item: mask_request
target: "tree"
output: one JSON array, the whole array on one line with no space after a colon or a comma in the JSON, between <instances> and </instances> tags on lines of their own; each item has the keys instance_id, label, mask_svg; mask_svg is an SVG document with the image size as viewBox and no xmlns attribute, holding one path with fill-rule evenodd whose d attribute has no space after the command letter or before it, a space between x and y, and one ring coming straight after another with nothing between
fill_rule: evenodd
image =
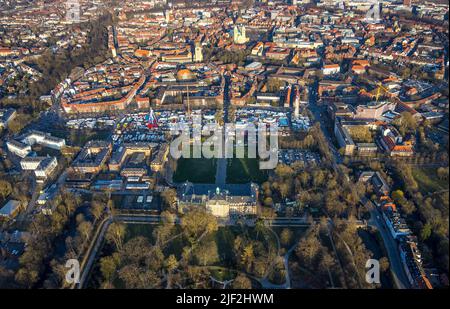
<instances>
[{"instance_id":1,"label":"tree","mask_svg":"<svg viewBox=\"0 0 450 309\"><path fill-rule=\"evenodd\" d=\"M392 197L395 201L399 201L403 199L404 198L404 194L403 191L399 190L396 190L392 192Z\"/></svg>"},{"instance_id":2,"label":"tree","mask_svg":"<svg viewBox=\"0 0 450 309\"><path fill-rule=\"evenodd\" d=\"M110 226L106 234L106 240L110 242L114 243L117 250L121 250L122 248L123 242L126 232L126 228L124 224L116 222L115 222L110 225Z\"/></svg>"},{"instance_id":3,"label":"tree","mask_svg":"<svg viewBox=\"0 0 450 309\"><path fill-rule=\"evenodd\" d=\"M118 266L120 262L120 258L118 254L117 255L116 253L111 256L107 256L100 259L100 270L102 274L104 279L108 282L112 282Z\"/></svg>"},{"instance_id":4,"label":"tree","mask_svg":"<svg viewBox=\"0 0 450 309\"><path fill-rule=\"evenodd\" d=\"M423 227L420 233L420 235L422 240L425 241L431 236L432 232L432 225L430 223L426 223Z\"/></svg>"},{"instance_id":5,"label":"tree","mask_svg":"<svg viewBox=\"0 0 450 309\"><path fill-rule=\"evenodd\" d=\"M104 204L100 202L95 201L92 203L91 210L90 208L91 213L94 217L96 221L100 219L102 217L104 209L105 209L105 204Z\"/></svg>"},{"instance_id":6,"label":"tree","mask_svg":"<svg viewBox=\"0 0 450 309\"><path fill-rule=\"evenodd\" d=\"M418 125L416 120L411 113L407 112L402 112L400 118L394 121L394 123L397 127L402 135L404 135L409 132L412 132L416 130Z\"/></svg>"},{"instance_id":7,"label":"tree","mask_svg":"<svg viewBox=\"0 0 450 309\"><path fill-rule=\"evenodd\" d=\"M281 244L285 246L289 245L290 244L292 240L293 234L291 230L287 228L284 228L281 233L280 238Z\"/></svg>"},{"instance_id":8,"label":"tree","mask_svg":"<svg viewBox=\"0 0 450 309\"><path fill-rule=\"evenodd\" d=\"M241 257L242 264L245 268L247 272L249 272L253 263L255 259L254 253L253 246L252 244L249 244L245 246L242 254Z\"/></svg>"},{"instance_id":9,"label":"tree","mask_svg":"<svg viewBox=\"0 0 450 309\"><path fill-rule=\"evenodd\" d=\"M279 185L279 191L282 198L284 199L288 197L291 191L291 183L289 182L284 182Z\"/></svg>"},{"instance_id":10,"label":"tree","mask_svg":"<svg viewBox=\"0 0 450 309\"><path fill-rule=\"evenodd\" d=\"M91 234L93 229L92 223L89 221L84 221L80 223L77 228L78 231L82 236L84 240L85 241L89 240Z\"/></svg>"},{"instance_id":11,"label":"tree","mask_svg":"<svg viewBox=\"0 0 450 309\"><path fill-rule=\"evenodd\" d=\"M268 207L274 206L273 205L273 199L270 197L266 197L264 200L264 205Z\"/></svg>"},{"instance_id":12,"label":"tree","mask_svg":"<svg viewBox=\"0 0 450 309\"><path fill-rule=\"evenodd\" d=\"M390 265L389 261L387 257L383 257L381 258L380 258L379 262L380 266L380 270L382 273L386 273L389 269Z\"/></svg>"},{"instance_id":13,"label":"tree","mask_svg":"<svg viewBox=\"0 0 450 309\"><path fill-rule=\"evenodd\" d=\"M219 260L219 255L217 245L215 241L211 241L200 245L195 250L194 256L198 263L203 266L211 265L215 263Z\"/></svg>"},{"instance_id":14,"label":"tree","mask_svg":"<svg viewBox=\"0 0 450 309\"><path fill-rule=\"evenodd\" d=\"M161 280L157 274L153 271L138 266L138 265L133 264L131 265L127 265L120 269L119 274L120 279L125 283L126 288L135 289L153 288L157 288L161 284Z\"/></svg>"},{"instance_id":15,"label":"tree","mask_svg":"<svg viewBox=\"0 0 450 309\"><path fill-rule=\"evenodd\" d=\"M76 215L75 219L77 224L79 225L81 223L85 221L85 217L84 214L80 213L77 215Z\"/></svg>"},{"instance_id":16,"label":"tree","mask_svg":"<svg viewBox=\"0 0 450 309\"><path fill-rule=\"evenodd\" d=\"M301 241L295 251L300 260L308 266L306 267L315 268L317 260L318 255L322 247L320 242L317 237L315 232L311 232Z\"/></svg>"},{"instance_id":17,"label":"tree","mask_svg":"<svg viewBox=\"0 0 450 309\"><path fill-rule=\"evenodd\" d=\"M216 217L202 209L195 209L185 214L181 221L181 226L184 232L189 239L191 243L197 241L200 236L204 234L213 232L218 229L218 225Z\"/></svg>"},{"instance_id":18,"label":"tree","mask_svg":"<svg viewBox=\"0 0 450 309\"><path fill-rule=\"evenodd\" d=\"M12 187L10 183L8 181L4 180L0 180L0 195L2 199L4 199L9 196L12 192Z\"/></svg>"},{"instance_id":19,"label":"tree","mask_svg":"<svg viewBox=\"0 0 450 309\"><path fill-rule=\"evenodd\" d=\"M17 282L23 286L30 288L38 281L39 277L39 273L37 270L25 268L20 268L16 274L15 277L16 282Z\"/></svg>"},{"instance_id":20,"label":"tree","mask_svg":"<svg viewBox=\"0 0 450 309\"><path fill-rule=\"evenodd\" d=\"M167 211L163 211L161 214L161 221L165 224L170 225L174 225L176 221L177 218L176 215L173 214Z\"/></svg>"},{"instance_id":21,"label":"tree","mask_svg":"<svg viewBox=\"0 0 450 309\"><path fill-rule=\"evenodd\" d=\"M162 192L161 195L163 202L166 208L171 209L173 209L176 203L177 194L175 190L173 189L169 189Z\"/></svg>"},{"instance_id":22,"label":"tree","mask_svg":"<svg viewBox=\"0 0 450 309\"><path fill-rule=\"evenodd\" d=\"M276 167L275 172L275 174L280 178L286 178L291 179L294 175L294 171L290 166L282 164L280 164Z\"/></svg>"},{"instance_id":23,"label":"tree","mask_svg":"<svg viewBox=\"0 0 450 309\"><path fill-rule=\"evenodd\" d=\"M319 265L320 265L319 269L327 270L327 273L330 268L331 268L336 264L335 259L331 256L329 252L325 251L323 254Z\"/></svg>"},{"instance_id":24,"label":"tree","mask_svg":"<svg viewBox=\"0 0 450 309\"><path fill-rule=\"evenodd\" d=\"M255 230L257 234L256 237L258 239L260 233L263 233L265 230L266 229L264 220L260 218L258 218L255 224Z\"/></svg>"},{"instance_id":25,"label":"tree","mask_svg":"<svg viewBox=\"0 0 450 309\"><path fill-rule=\"evenodd\" d=\"M232 288L235 289L250 289L252 288L252 284L250 279L246 276L242 274L240 274L233 280L232 284Z\"/></svg>"},{"instance_id":26,"label":"tree","mask_svg":"<svg viewBox=\"0 0 450 309\"><path fill-rule=\"evenodd\" d=\"M176 255L171 254L167 259L165 262L165 267L169 272L173 272L178 266L178 262L175 256Z\"/></svg>"},{"instance_id":27,"label":"tree","mask_svg":"<svg viewBox=\"0 0 450 309\"><path fill-rule=\"evenodd\" d=\"M448 180L449 176L449 169L447 168L441 167L437 169L437 175L440 180Z\"/></svg>"},{"instance_id":28,"label":"tree","mask_svg":"<svg viewBox=\"0 0 450 309\"><path fill-rule=\"evenodd\" d=\"M166 269L168 273L167 280L167 288L170 288L172 284L172 281L173 273L178 266L178 262L175 256L172 253L167 259L164 264Z\"/></svg>"}]
</instances>

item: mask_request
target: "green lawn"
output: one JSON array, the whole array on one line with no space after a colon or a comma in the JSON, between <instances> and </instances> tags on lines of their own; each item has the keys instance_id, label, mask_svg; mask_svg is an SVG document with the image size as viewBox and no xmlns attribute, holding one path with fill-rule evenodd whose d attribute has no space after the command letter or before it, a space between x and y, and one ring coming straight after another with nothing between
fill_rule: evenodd
<instances>
[{"instance_id":1,"label":"green lawn","mask_svg":"<svg viewBox=\"0 0 450 309\"><path fill-rule=\"evenodd\" d=\"M236 271L232 271L226 268L218 267L212 267L209 269L211 273L212 278L213 277L219 281L225 281L234 279L237 275L237 273Z\"/></svg>"},{"instance_id":2,"label":"green lawn","mask_svg":"<svg viewBox=\"0 0 450 309\"><path fill-rule=\"evenodd\" d=\"M195 183L215 183L216 166L216 159L208 159L202 158L196 159L192 158L188 159L184 158L180 158L177 162L177 168L173 176L173 181L177 183L188 181Z\"/></svg>"},{"instance_id":3,"label":"green lawn","mask_svg":"<svg viewBox=\"0 0 450 309\"><path fill-rule=\"evenodd\" d=\"M268 180L268 171L259 169L259 160L255 158L233 158L228 160L227 171L227 183L232 184L241 184L250 182L254 182L260 184Z\"/></svg>"},{"instance_id":4,"label":"green lawn","mask_svg":"<svg viewBox=\"0 0 450 309\"><path fill-rule=\"evenodd\" d=\"M433 168L414 168L412 171L414 178L418 184L421 192L424 194L441 190L447 189L447 181L441 180L437 177L437 169Z\"/></svg>"},{"instance_id":5,"label":"green lawn","mask_svg":"<svg viewBox=\"0 0 450 309\"><path fill-rule=\"evenodd\" d=\"M154 226L149 224L127 224L126 227L126 231L125 238L124 242L128 242L127 241L136 237L140 236L147 237L151 242L153 238L152 234L154 229Z\"/></svg>"}]
</instances>

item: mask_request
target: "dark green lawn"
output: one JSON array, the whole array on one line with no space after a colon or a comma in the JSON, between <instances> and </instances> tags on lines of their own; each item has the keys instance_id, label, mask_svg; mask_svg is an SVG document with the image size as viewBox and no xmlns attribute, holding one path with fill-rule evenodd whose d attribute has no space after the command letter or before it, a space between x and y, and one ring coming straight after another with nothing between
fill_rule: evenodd
<instances>
[{"instance_id":1,"label":"dark green lawn","mask_svg":"<svg viewBox=\"0 0 450 309\"><path fill-rule=\"evenodd\" d=\"M173 182L179 183L187 181L195 183L215 183L216 165L216 159L207 159L203 158L197 159L192 158L188 159L184 158L180 158L177 162L177 168L173 176Z\"/></svg>"},{"instance_id":2,"label":"dark green lawn","mask_svg":"<svg viewBox=\"0 0 450 309\"><path fill-rule=\"evenodd\" d=\"M260 170L259 165L259 160L255 158L234 158L232 159L228 159L227 172L227 183L232 184L241 184L250 182L254 182L260 184L268 180L268 174L267 170Z\"/></svg>"},{"instance_id":3,"label":"dark green lawn","mask_svg":"<svg viewBox=\"0 0 450 309\"><path fill-rule=\"evenodd\" d=\"M145 224L127 224L126 227L126 231L124 243L136 237L140 236L147 237L151 242L153 238L152 234L153 234L154 227L153 225Z\"/></svg>"}]
</instances>

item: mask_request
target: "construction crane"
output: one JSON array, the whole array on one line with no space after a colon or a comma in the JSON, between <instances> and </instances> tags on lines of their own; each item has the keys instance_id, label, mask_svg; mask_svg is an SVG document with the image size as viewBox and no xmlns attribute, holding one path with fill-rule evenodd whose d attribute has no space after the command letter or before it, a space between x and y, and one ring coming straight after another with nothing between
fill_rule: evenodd
<instances>
[{"instance_id":1,"label":"construction crane","mask_svg":"<svg viewBox=\"0 0 450 309\"><path fill-rule=\"evenodd\" d=\"M380 82L376 85L378 86L377 89L375 97L376 98L376 102L378 103L380 95L381 95L381 91L385 91L383 92L386 93L390 94L390 93L389 89L384 86L383 86L381 82ZM397 98L399 97L393 95L389 95L389 97L394 99L397 103L401 102L400 98Z\"/></svg>"},{"instance_id":2,"label":"construction crane","mask_svg":"<svg viewBox=\"0 0 450 309\"><path fill-rule=\"evenodd\" d=\"M378 103L380 95L381 95L381 93L382 89L385 93L389 93L389 90L385 87L383 86L381 82L380 82L376 85L378 86L377 89L375 97L376 97L376 102Z\"/></svg>"}]
</instances>

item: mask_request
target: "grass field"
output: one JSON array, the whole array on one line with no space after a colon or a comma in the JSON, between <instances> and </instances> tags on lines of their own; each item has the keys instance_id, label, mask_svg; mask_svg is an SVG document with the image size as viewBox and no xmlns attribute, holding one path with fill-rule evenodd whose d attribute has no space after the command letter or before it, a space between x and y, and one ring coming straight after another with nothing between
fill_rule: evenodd
<instances>
[{"instance_id":1,"label":"grass field","mask_svg":"<svg viewBox=\"0 0 450 309\"><path fill-rule=\"evenodd\" d=\"M268 180L268 172L265 170L260 170L259 165L259 160L255 158L234 158L232 159L228 159L227 172L227 177L226 181L230 184L241 184L250 182L254 182L260 184Z\"/></svg>"},{"instance_id":2,"label":"grass field","mask_svg":"<svg viewBox=\"0 0 450 309\"><path fill-rule=\"evenodd\" d=\"M441 190L448 189L446 180L440 180L437 176L437 169L433 168L416 168L412 170L414 178L418 184L421 192L424 194Z\"/></svg>"},{"instance_id":3,"label":"grass field","mask_svg":"<svg viewBox=\"0 0 450 309\"><path fill-rule=\"evenodd\" d=\"M203 159L205 158L198 159L190 158L192 159L180 158L177 163L177 168L173 176L173 181L177 183L188 181L195 183L215 183L216 165L216 159Z\"/></svg>"},{"instance_id":4,"label":"grass field","mask_svg":"<svg viewBox=\"0 0 450 309\"><path fill-rule=\"evenodd\" d=\"M126 232L124 241L126 242L131 239L136 237L141 236L148 238L150 240L152 240L152 234L154 229L154 225L144 224L127 224L126 227Z\"/></svg>"}]
</instances>

